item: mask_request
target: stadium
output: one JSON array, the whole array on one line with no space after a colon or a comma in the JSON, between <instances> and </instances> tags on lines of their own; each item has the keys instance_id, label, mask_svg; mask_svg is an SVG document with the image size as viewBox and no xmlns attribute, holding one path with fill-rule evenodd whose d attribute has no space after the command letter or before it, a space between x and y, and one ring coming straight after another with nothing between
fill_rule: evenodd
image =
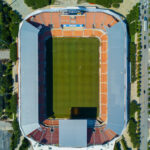
<instances>
[{"instance_id":1,"label":"stadium","mask_svg":"<svg viewBox=\"0 0 150 150\"><path fill-rule=\"evenodd\" d=\"M82 6L78 7L53 8L35 11L26 17L21 23L19 28L18 45L19 64L18 68L19 82L19 123L23 136L30 140L34 149L69 149L73 148L88 149L113 149L114 143L123 132L127 124L127 54L128 40L126 24L119 15L109 10L92 7L85 7Z\"/></svg>"}]
</instances>

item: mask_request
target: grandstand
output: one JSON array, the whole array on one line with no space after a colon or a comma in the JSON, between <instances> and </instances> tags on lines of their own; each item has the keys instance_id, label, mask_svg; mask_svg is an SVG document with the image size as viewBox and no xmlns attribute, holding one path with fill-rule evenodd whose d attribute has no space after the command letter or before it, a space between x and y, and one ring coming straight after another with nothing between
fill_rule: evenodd
<instances>
[{"instance_id":1,"label":"grandstand","mask_svg":"<svg viewBox=\"0 0 150 150\"><path fill-rule=\"evenodd\" d=\"M95 149L113 149L115 140L120 136L126 127L127 121L127 43L127 32L126 25L120 16L111 11L92 7L68 7L66 8L54 8L35 11L26 17L20 24L18 41L19 57L19 65L18 69L19 75L19 120L20 128L24 136L30 140L33 144L35 149L41 148L46 149L52 148L53 149L58 149L58 147L71 149L71 147L76 148L88 148L95 147ZM45 69L46 71L46 53L45 42L49 37L64 38L76 38L83 37L81 38L97 37L100 43L98 48L99 56L99 73L98 104L99 110L98 115L95 119L87 118L76 119L68 118L48 118L46 111L47 107L45 101L47 94ZM52 104L49 109L52 109Z\"/></svg>"}]
</instances>

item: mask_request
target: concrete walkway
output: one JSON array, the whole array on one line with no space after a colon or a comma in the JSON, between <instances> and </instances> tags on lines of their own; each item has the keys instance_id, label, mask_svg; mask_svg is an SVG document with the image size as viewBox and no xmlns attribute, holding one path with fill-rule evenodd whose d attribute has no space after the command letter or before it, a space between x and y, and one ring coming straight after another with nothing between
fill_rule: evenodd
<instances>
[{"instance_id":1,"label":"concrete walkway","mask_svg":"<svg viewBox=\"0 0 150 150\"><path fill-rule=\"evenodd\" d=\"M55 0L55 4L54 2L55 5L64 6L76 6L77 5L77 1L79 0Z\"/></svg>"},{"instance_id":2,"label":"concrete walkway","mask_svg":"<svg viewBox=\"0 0 150 150\"><path fill-rule=\"evenodd\" d=\"M10 59L10 54L9 49L3 49L5 50L0 50L0 60L6 60Z\"/></svg>"},{"instance_id":3,"label":"concrete walkway","mask_svg":"<svg viewBox=\"0 0 150 150\"><path fill-rule=\"evenodd\" d=\"M3 121L0 121L0 130L13 130L11 123Z\"/></svg>"},{"instance_id":4,"label":"concrete walkway","mask_svg":"<svg viewBox=\"0 0 150 150\"><path fill-rule=\"evenodd\" d=\"M22 14L22 18L23 18L29 14L33 11L33 9L27 6L24 2L24 0L4 0L5 2L9 4L12 8L14 10L15 10L20 13L21 16Z\"/></svg>"},{"instance_id":5,"label":"concrete walkway","mask_svg":"<svg viewBox=\"0 0 150 150\"><path fill-rule=\"evenodd\" d=\"M12 135L10 132L6 131L0 130L0 150L10 150L11 134Z\"/></svg>"}]
</instances>

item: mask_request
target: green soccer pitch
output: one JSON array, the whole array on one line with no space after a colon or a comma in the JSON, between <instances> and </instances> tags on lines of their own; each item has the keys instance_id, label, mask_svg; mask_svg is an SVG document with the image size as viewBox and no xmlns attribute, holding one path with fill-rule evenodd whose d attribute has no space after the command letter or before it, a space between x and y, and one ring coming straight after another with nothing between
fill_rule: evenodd
<instances>
[{"instance_id":1,"label":"green soccer pitch","mask_svg":"<svg viewBox=\"0 0 150 150\"><path fill-rule=\"evenodd\" d=\"M99 97L99 44L100 44L98 39L93 37L89 38L56 38L54 37L47 40L46 43L47 52L46 53L46 63L47 61L46 70L47 98L47 112L49 117L62 118L71 118L71 108L75 107L86 108L96 108L96 116L98 116L99 109L98 105ZM91 111L87 112L88 113L92 113Z\"/></svg>"}]
</instances>

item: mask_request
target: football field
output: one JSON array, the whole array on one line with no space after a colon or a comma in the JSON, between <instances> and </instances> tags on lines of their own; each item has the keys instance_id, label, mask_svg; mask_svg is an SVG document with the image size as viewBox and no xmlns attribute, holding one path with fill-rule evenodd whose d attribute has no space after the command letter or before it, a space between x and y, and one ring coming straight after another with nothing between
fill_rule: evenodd
<instances>
[{"instance_id":1,"label":"football field","mask_svg":"<svg viewBox=\"0 0 150 150\"><path fill-rule=\"evenodd\" d=\"M93 37L91 38L56 38L54 37L47 40L46 43L47 50L46 57L47 65L46 69L47 73L46 72L47 96L47 112L51 112L50 115L56 118L71 118L71 112L72 108L95 108L97 117L99 110L98 106L99 96L99 44L100 44L98 39ZM91 111L87 112L87 114L93 112ZM89 109L84 109L87 110Z\"/></svg>"}]
</instances>

